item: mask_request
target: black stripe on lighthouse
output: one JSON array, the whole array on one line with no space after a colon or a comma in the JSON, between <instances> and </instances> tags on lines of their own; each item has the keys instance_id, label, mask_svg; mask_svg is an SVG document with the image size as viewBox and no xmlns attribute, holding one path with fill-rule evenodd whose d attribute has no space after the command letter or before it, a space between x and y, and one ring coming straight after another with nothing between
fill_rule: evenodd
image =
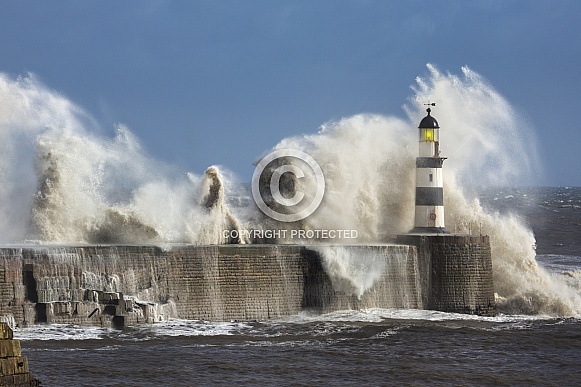
<instances>
[{"instance_id":1,"label":"black stripe on lighthouse","mask_svg":"<svg viewBox=\"0 0 581 387\"><path fill-rule=\"evenodd\" d=\"M433 206L443 206L443 187L416 187L416 205Z\"/></svg>"},{"instance_id":2,"label":"black stripe on lighthouse","mask_svg":"<svg viewBox=\"0 0 581 387\"><path fill-rule=\"evenodd\" d=\"M416 168L442 168L445 158L435 157L417 157L416 160Z\"/></svg>"}]
</instances>

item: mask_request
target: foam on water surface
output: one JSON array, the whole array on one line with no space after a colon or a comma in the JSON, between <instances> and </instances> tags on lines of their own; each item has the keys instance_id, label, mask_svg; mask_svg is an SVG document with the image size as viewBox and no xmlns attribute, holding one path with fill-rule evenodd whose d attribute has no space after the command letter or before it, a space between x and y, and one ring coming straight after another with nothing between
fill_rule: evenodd
<instances>
[{"instance_id":1,"label":"foam on water surface","mask_svg":"<svg viewBox=\"0 0 581 387\"><path fill-rule=\"evenodd\" d=\"M216 322L181 320L171 320L148 326L130 327L123 330L65 325L39 325L28 328L17 328L14 334L17 339L25 341L30 340L95 340L114 339L122 341L144 341L170 337L214 337L239 335L241 340L253 338L273 339L289 336L309 336L309 340L333 335L356 334L366 325L387 324L393 326L379 336L394 335L400 330L415 324L445 324L449 327L491 330L511 330L529 329L537 324L559 324L566 320L545 316L503 315L488 317L420 310L402 309L371 309L362 311L340 311L319 315L302 314L279 320L263 322Z\"/></svg>"}]
</instances>

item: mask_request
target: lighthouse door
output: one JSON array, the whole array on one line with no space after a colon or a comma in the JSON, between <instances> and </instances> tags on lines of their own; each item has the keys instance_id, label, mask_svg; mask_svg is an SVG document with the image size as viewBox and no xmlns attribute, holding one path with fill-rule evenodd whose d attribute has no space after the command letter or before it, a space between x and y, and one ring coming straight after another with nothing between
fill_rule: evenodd
<instances>
[{"instance_id":1,"label":"lighthouse door","mask_svg":"<svg viewBox=\"0 0 581 387\"><path fill-rule=\"evenodd\" d=\"M435 227L436 225L436 217L437 219L436 211L435 207L434 207L430 209L430 211L428 219L428 227Z\"/></svg>"}]
</instances>

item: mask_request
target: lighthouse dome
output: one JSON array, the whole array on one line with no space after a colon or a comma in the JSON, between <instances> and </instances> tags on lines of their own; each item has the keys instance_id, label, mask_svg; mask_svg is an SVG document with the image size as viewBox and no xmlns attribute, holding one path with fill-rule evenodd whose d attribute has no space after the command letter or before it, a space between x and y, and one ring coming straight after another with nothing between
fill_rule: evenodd
<instances>
[{"instance_id":1,"label":"lighthouse dome","mask_svg":"<svg viewBox=\"0 0 581 387\"><path fill-rule=\"evenodd\" d=\"M430 115L431 109L429 108L427 109L428 115L422 119L420 123L418 128L440 128L436 119Z\"/></svg>"}]
</instances>

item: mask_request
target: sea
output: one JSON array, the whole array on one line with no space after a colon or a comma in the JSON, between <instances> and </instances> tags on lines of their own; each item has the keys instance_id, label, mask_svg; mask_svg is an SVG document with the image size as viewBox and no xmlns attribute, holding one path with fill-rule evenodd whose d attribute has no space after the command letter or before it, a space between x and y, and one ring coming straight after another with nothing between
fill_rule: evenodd
<instances>
[{"instance_id":1,"label":"sea","mask_svg":"<svg viewBox=\"0 0 581 387\"><path fill-rule=\"evenodd\" d=\"M129 327L122 330L66 325L39 325L15 330L14 336L21 341L23 356L28 356L31 373L46 386L177 386L222 385L463 385L527 386L531 385L564 386L581 385L581 316L502 314L486 317L419 310L372 309L368 310L340 311L322 315L302 314L278 320L241 322L218 322L173 320L146 326ZM480 194L481 203L490 211L513 212L523 217L535 233L537 262L555 275L564 275L581 269L581 188L519 188L488 188Z\"/></svg>"}]
</instances>

